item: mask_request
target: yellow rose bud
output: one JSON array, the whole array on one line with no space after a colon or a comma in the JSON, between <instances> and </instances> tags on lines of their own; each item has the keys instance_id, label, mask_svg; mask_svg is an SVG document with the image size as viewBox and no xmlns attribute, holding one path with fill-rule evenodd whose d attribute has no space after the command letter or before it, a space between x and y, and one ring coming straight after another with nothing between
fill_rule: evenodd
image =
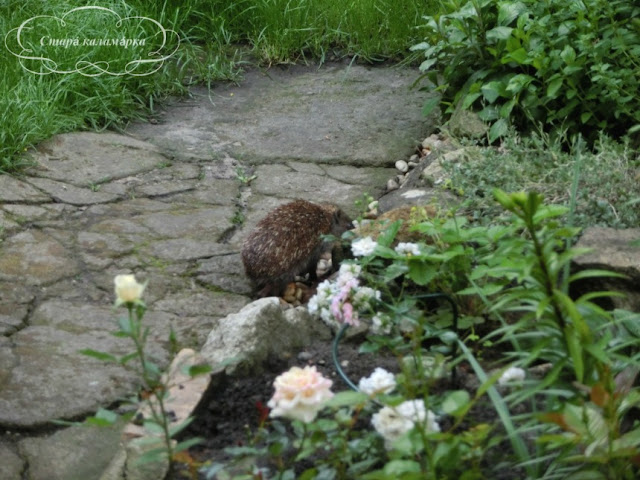
<instances>
[{"instance_id":1,"label":"yellow rose bud","mask_svg":"<svg viewBox=\"0 0 640 480\"><path fill-rule=\"evenodd\" d=\"M120 305L124 303L132 303L140 300L147 283L141 284L137 282L134 275L117 275L114 280L115 288L115 293L117 298L116 305Z\"/></svg>"}]
</instances>

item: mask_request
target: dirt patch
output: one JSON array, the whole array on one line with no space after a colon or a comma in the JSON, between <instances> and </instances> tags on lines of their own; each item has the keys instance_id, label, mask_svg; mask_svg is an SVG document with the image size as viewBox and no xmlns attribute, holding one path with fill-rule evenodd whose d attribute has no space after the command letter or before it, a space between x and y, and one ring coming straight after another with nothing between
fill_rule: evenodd
<instances>
[{"instance_id":1,"label":"dirt patch","mask_svg":"<svg viewBox=\"0 0 640 480\"><path fill-rule=\"evenodd\" d=\"M276 377L293 366L303 367L309 365L315 366L326 377L333 381L332 391L336 392L345 390L349 388L337 373L332 360L332 340L319 340L290 358L272 359L264 366L264 371L254 376L244 377L222 376L208 391L195 413L195 419L185 432L184 438L200 437L205 440L202 444L190 450L190 454L199 462L212 461L224 461L231 458L222 449L231 446L244 446L248 431L254 431L258 427L261 406L266 406L273 393L273 382ZM340 342L338 355L343 371L356 384L360 378L369 376L377 366L395 373L399 371L397 359L390 355L363 354L359 352L361 337ZM177 471L169 476L167 480L183 480L190 477L185 468L179 466ZM204 475L200 474L199 479L205 479Z\"/></svg>"}]
</instances>

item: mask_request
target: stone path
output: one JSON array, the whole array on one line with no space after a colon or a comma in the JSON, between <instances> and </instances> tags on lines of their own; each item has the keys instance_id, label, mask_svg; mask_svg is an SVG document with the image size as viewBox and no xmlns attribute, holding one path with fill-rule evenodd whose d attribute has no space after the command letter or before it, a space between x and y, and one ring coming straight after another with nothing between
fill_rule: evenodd
<instances>
[{"instance_id":1,"label":"stone path","mask_svg":"<svg viewBox=\"0 0 640 480\"><path fill-rule=\"evenodd\" d=\"M249 72L240 86L222 84L213 90L194 89L192 99L176 101L165 109L158 122L132 125L124 135L112 133L71 133L50 138L33 152L37 165L21 177L0 176L0 480L91 480L100 478L118 444L119 430L53 427L52 419L80 419L135 391L135 378L124 369L85 357L77 350L89 348L120 354L130 351L128 343L111 336L118 313L112 310L114 275L133 271L140 280L149 279L146 295L152 354L161 365L167 365L169 329L175 329L181 347L199 347L218 320L248 303L249 286L242 273L239 251L244 236L267 211L293 197L335 202L354 215L354 201L366 192L379 197L397 159L405 159L430 128L419 113L424 94L408 88L418 75L415 70L334 65L319 69L304 67ZM238 179L256 176L249 184Z\"/></svg>"}]
</instances>

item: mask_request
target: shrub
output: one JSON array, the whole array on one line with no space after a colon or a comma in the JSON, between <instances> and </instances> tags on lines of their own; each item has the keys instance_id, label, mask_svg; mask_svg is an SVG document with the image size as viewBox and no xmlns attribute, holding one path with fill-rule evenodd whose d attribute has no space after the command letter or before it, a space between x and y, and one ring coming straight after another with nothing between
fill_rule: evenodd
<instances>
[{"instance_id":1,"label":"shrub","mask_svg":"<svg viewBox=\"0 0 640 480\"><path fill-rule=\"evenodd\" d=\"M640 106L637 94L639 83L637 72L640 67L640 5L623 0L608 2L598 0L558 0L541 2L537 0L504 1L488 0L443 0L438 14L425 17L428 34L425 41L412 48L424 51L426 58L420 68L443 94L442 101L446 113L451 114L457 109L480 108L481 119L494 123L489 134L492 141L504 135L510 123L523 130L542 129L558 133L581 134L591 141L600 129L616 137L640 131Z\"/></svg>"}]
</instances>

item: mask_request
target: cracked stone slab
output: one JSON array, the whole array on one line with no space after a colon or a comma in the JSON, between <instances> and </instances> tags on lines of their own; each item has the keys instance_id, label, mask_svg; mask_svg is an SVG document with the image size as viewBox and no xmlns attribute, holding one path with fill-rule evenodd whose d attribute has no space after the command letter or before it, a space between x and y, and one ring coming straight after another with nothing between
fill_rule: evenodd
<instances>
[{"instance_id":1,"label":"cracked stone slab","mask_svg":"<svg viewBox=\"0 0 640 480\"><path fill-rule=\"evenodd\" d=\"M138 252L167 261L185 261L211 257L212 256L229 254L235 250L232 246L214 242L216 235L211 239L206 239L180 238L158 241L153 242L146 246L141 246Z\"/></svg>"},{"instance_id":2,"label":"cracked stone slab","mask_svg":"<svg viewBox=\"0 0 640 480\"><path fill-rule=\"evenodd\" d=\"M99 480L119 448L119 442L123 425L117 424L111 427L81 426L73 426L40 438L29 438L22 440L18 443L19 450L29 466L29 480ZM8 480L21 477L1 477Z\"/></svg>"},{"instance_id":3,"label":"cracked stone slab","mask_svg":"<svg viewBox=\"0 0 640 480\"><path fill-rule=\"evenodd\" d=\"M223 151L237 158L251 163L278 162L302 159L315 162L367 166L390 166L401 156L410 153L416 143L423 138L429 127L416 105L421 105L426 100L426 94L410 87L420 74L414 69L369 67L357 65L350 66L325 64L321 67L292 66L272 69L265 73L257 70L249 71L240 85L222 86L210 92L203 88L193 89L194 100L190 99L172 110L160 124L134 124L127 130L137 137L154 143L179 159L214 158Z\"/></svg>"},{"instance_id":4,"label":"cracked stone slab","mask_svg":"<svg viewBox=\"0 0 640 480\"><path fill-rule=\"evenodd\" d=\"M46 284L77 273L79 269L77 261L73 256L61 243L50 236L38 230L30 230L21 232L5 240L0 246L0 281L17 282L29 285L39 285Z\"/></svg>"},{"instance_id":5,"label":"cracked stone slab","mask_svg":"<svg viewBox=\"0 0 640 480\"><path fill-rule=\"evenodd\" d=\"M44 178L31 178L29 182L44 191L57 201L67 204L79 206L106 203L114 201L119 197L119 193L111 193L99 190L95 191L88 187L84 188L75 186L71 184Z\"/></svg>"},{"instance_id":6,"label":"cracked stone slab","mask_svg":"<svg viewBox=\"0 0 640 480\"><path fill-rule=\"evenodd\" d=\"M102 319L90 309L71 308L67 305L54 305L38 317L37 325L24 328L11 336L13 347L12 353L15 357L14 365L0 388L0 424L9 427L35 427L45 425L52 419L69 419L95 412L97 408L111 403L135 390L137 376L120 366L99 361L81 354L79 350L87 348L119 355L127 354L134 348L127 339L116 338L104 327L110 324L115 332L115 318ZM153 329L148 342L150 355L161 367L167 363L166 341L169 329L166 320L159 316L150 325ZM99 325L103 328L92 328Z\"/></svg>"},{"instance_id":7,"label":"cracked stone slab","mask_svg":"<svg viewBox=\"0 0 640 480\"><path fill-rule=\"evenodd\" d=\"M37 165L34 169L30 169L28 173L34 173L41 177L66 182L70 182L79 187L129 176L148 171L168 161L154 145L136 139L129 136L110 132L97 133L93 132L74 132L57 135L39 144L32 154Z\"/></svg>"},{"instance_id":8,"label":"cracked stone slab","mask_svg":"<svg viewBox=\"0 0 640 480\"><path fill-rule=\"evenodd\" d=\"M242 263L240 253L235 254L216 256L212 258L198 262L198 266L195 273L197 280L206 285L244 296L249 295L252 291L251 285L244 273L244 268Z\"/></svg>"},{"instance_id":9,"label":"cracked stone slab","mask_svg":"<svg viewBox=\"0 0 640 480\"><path fill-rule=\"evenodd\" d=\"M208 239L213 244L221 234L232 226L231 220L234 214L234 209L228 206L219 206L194 209L184 205L165 205L165 211L138 216L135 221L148 228L159 236L167 238L183 238L187 236L199 235Z\"/></svg>"},{"instance_id":10,"label":"cracked stone slab","mask_svg":"<svg viewBox=\"0 0 640 480\"><path fill-rule=\"evenodd\" d=\"M51 201L50 197L27 183L9 175L0 175L0 203L12 202L33 203L41 203Z\"/></svg>"},{"instance_id":11,"label":"cracked stone slab","mask_svg":"<svg viewBox=\"0 0 640 480\"><path fill-rule=\"evenodd\" d=\"M23 473L25 469L25 460L22 459L14 449L0 439L0 478L7 480L18 480L23 478Z\"/></svg>"},{"instance_id":12,"label":"cracked stone slab","mask_svg":"<svg viewBox=\"0 0 640 480\"><path fill-rule=\"evenodd\" d=\"M255 171L257 178L252 181L252 192L257 195L285 197L289 199L304 198L311 198L317 202L326 202L338 205L350 215L358 214L353 202L361 197L364 189L374 196L382 194L385 182L395 171L391 169L379 168L360 168L350 167L346 170L340 169L333 173L335 177L324 175L318 175L304 171L295 171L286 165L277 164L273 165L259 165ZM342 179L337 179L342 175Z\"/></svg>"}]
</instances>

